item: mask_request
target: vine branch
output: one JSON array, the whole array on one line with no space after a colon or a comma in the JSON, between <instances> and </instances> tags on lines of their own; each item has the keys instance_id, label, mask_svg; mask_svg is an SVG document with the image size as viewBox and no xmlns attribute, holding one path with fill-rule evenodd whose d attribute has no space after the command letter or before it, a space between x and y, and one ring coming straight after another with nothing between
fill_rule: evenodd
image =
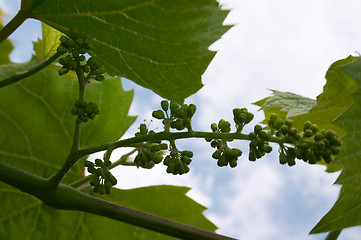
<instances>
[{"instance_id":1,"label":"vine branch","mask_svg":"<svg viewBox=\"0 0 361 240\"><path fill-rule=\"evenodd\" d=\"M26 70L18 72L14 75L10 77L0 81L0 88L4 87L11 84L15 83L25 78L30 76L35 73L38 72L44 68L49 65L53 62L59 57L62 55L58 53L56 53L51 56L51 57L44 61L34 66L33 66Z\"/></svg>"},{"instance_id":2,"label":"vine branch","mask_svg":"<svg viewBox=\"0 0 361 240\"><path fill-rule=\"evenodd\" d=\"M326 237L325 240L337 240L342 230L341 228L340 230L338 230L330 231Z\"/></svg>"},{"instance_id":3,"label":"vine branch","mask_svg":"<svg viewBox=\"0 0 361 240\"><path fill-rule=\"evenodd\" d=\"M1 43L6 39L28 18L28 12L21 9L18 12L0 31L0 43Z\"/></svg>"},{"instance_id":4,"label":"vine branch","mask_svg":"<svg viewBox=\"0 0 361 240\"><path fill-rule=\"evenodd\" d=\"M79 151L79 155L82 157L101 151L107 150L109 147L113 147L114 149L124 147L129 147L133 146L138 143L149 141L166 140L170 141L179 139L194 138L200 138L204 139L208 138L230 140L234 139L243 140L250 140L250 138L247 134L239 133L228 133L206 132L197 131L187 132L166 132L164 131L162 132L145 135L138 136L126 139L121 140L111 143L104 144L92 147L81 149ZM268 140L271 142L278 143L284 143L284 141L277 137L272 137Z\"/></svg>"},{"instance_id":5,"label":"vine branch","mask_svg":"<svg viewBox=\"0 0 361 240\"><path fill-rule=\"evenodd\" d=\"M30 194L41 200L46 204L54 208L62 210L69 210L80 211L94 214L130 224L175 237L182 239L199 240L229 240L234 239L228 237L187 225L173 221L147 213L123 206L98 198L91 196L64 184L60 184L55 188L49 185L47 180L12 166L0 161L0 181L10 185Z\"/></svg>"}]
</instances>

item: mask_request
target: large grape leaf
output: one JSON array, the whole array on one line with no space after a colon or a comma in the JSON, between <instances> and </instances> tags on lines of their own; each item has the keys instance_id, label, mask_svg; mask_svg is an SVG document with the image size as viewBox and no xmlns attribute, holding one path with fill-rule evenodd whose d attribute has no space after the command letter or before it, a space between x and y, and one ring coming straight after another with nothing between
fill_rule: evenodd
<instances>
[{"instance_id":1,"label":"large grape leaf","mask_svg":"<svg viewBox=\"0 0 361 240\"><path fill-rule=\"evenodd\" d=\"M334 124L343 128L346 133L343 139L343 147L339 156L335 159L334 164L343 165L343 170L335 183L341 184L342 188L338 200L332 208L311 231L311 233L325 232L327 231L341 229L358 225L361 225L361 150L361 87L361 58L358 58L350 63L340 62L333 65L328 72L327 76L328 81L325 88L325 97L333 98L333 94L337 94L340 91L347 89L346 95L342 95L346 100L340 98L334 99L346 103L352 103L347 106L345 103L345 111L335 119ZM344 86L344 88L340 89L339 86ZM355 58L349 58L350 61Z\"/></svg>"},{"instance_id":2,"label":"large grape leaf","mask_svg":"<svg viewBox=\"0 0 361 240\"><path fill-rule=\"evenodd\" d=\"M17 83L0 89L0 160L43 177L48 177L56 172L64 162L72 144L75 119L70 113L73 103L77 97L78 92L77 81L66 76L60 78L54 66L51 66ZM87 91L87 100L98 103L101 113L95 120L83 125L81 139L82 147L118 140L133 122L134 118L127 115L133 96L133 92L125 92L122 88L120 79L110 78L101 83L95 82L89 85ZM38 63L38 59L34 57L29 63L4 65L0 66L0 79L8 77L14 73ZM75 177L80 174L77 169L70 171L70 176Z\"/></svg>"},{"instance_id":3,"label":"large grape leaf","mask_svg":"<svg viewBox=\"0 0 361 240\"><path fill-rule=\"evenodd\" d=\"M332 208L310 232L315 233L337 230L358 225L361 225L361 194L360 190L361 182L361 156L360 152L361 126L361 100L360 96L361 76L361 59L351 56L347 58L336 62L332 64L326 75L327 82L325 86L322 94L317 97L317 103L315 107L309 109L309 111L291 118L297 127L300 129L305 121L309 120L315 123L321 128L332 129L336 131L342 138L343 145L340 153L328 167L328 171L333 171L342 168L342 171L335 184L342 184L341 192L338 200ZM279 112L281 108L285 111L284 115L288 114L290 109L285 109L282 102L289 102L286 96L282 101L268 101L275 96L257 102L257 104L262 107L268 117L273 112ZM272 104L265 105L267 102ZM294 104L293 107L298 107Z\"/></svg>"},{"instance_id":4,"label":"large grape leaf","mask_svg":"<svg viewBox=\"0 0 361 240\"><path fill-rule=\"evenodd\" d=\"M176 239L161 234L102 217L87 213L68 211L54 210L35 198L19 191L14 191L13 188L0 183L1 189L1 195L7 206L11 205L11 208L4 207L0 208L0 239L15 240L23 239L34 240L47 240L51 239L56 240L72 239L83 240L100 240L105 239L109 240L128 239L137 240L162 239ZM172 186L153 186L151 187L141 188L129 190L123 190L115 189L106 199L119 204L158 215L163 217L211 231L213 231L217 228L203 216L202 212L206 209L185 195L189 190L188 188Z\"/></svg>"},{"instance_id":5,"label":"large grape leaf","mask_svg":"<svg viewBox=\"0 0 361 240\"><path fill-rule=\"evenodd\" d=\"M31 11L30 16L43 22L66 34L71 29L77 29L94 38L94 46L92 54L102 59L106 64L106 68L110 74L127 78L142 86L150 89L164 98L181 102L187 97L198 91L202 86L201 76L216 53L209 51L208 47L225 33L231 27L221 25L229 12L220 9L216 0L108 0L100 1L78 0L57 0L35 1L24 0L24 6L29 6Z\"/></svg>"}]
</instances>

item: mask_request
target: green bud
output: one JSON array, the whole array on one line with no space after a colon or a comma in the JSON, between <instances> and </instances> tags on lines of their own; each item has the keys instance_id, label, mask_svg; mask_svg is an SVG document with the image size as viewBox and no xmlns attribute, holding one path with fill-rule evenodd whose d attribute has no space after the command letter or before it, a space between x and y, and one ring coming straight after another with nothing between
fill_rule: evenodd
<instances>
[{"instance_id":1,"label":"green bud","mask_svg":"<svg viewBox=\"0 0 361 240\"><path fill-rule=\"evenodd\" d=\"M99 186L100 185L100 181L98 177L95 177L91 179L89 183L91 186Z\"/></svg>"},{"instance_id":2,"label":"green bud","mask_svg":"<svg viewBox=\"0 0 361 240\"><path fill-rule=\"evenodd\" d=\"M227 166L228 164L228 162L224 156L223 156L219 158L217 162L217 165L220 167Z\"/></svg>"},{"instance_id":3,"label":"green bud","mask_svg":"<svg viewBox=\"0 0 361 240\"><path fill-rule=\"evenodd\" d=\"M222 154L222 150L221 149L217 149L212 155L212 158L217 159L219 159L220 158Z\"/></svg>"},{"instance_id":4,"label":"green bud","mask_svg":"<svg viewBox=\"0 0 361 240\"><path fill-rule=\"evenodd\" d=\"M163 111L161 110L157 110L152 112L152 116L157 119L164 119L165 117L165 115Z\"/></svg>"},{"instance_id":5,"label":"green bud","mask_svg":"<svg viewBox=\"0 0 361 240\"><path fill-rule=\"evenodd\" d=\"M235 168L237 166L237 162L238 161L234 160L230 162L229 163L231 168Z\"/></svg>"},{"instance_id":6,"label":"green bud","mask_svg":"<svg viewBox=\"0 0 361 240\"><path fill-rule=\"evenodd\" d=\"M306 132L305 130L303 136L307 138L313 136L314 133L313 132L311 129L307 129Z\"/></svg>"},{"instance_id":7,"label":"green bud","mask_svg":"<svg viewBox=\"0 0 361 240\"><path fill-rule=\"evenodd\" d=\"M268 140L270 139L270 134L267 133L263 131L259 132L258 136L262 139L267 141Z\"/></svg>"},{"instance_id":8,"label":"green bud","mask_svg":"<svg viewBox=\"0 0 361 240\"><path fill-rule=\"evenodd\" d=\"M281 152L279 156L280 165L281 164L283 165L287 163L287 157L285 153L283 152Z\"/></svg>"},{"instance_id":9,"label":"green bud","mask_svg":"<svg viewBox=\"0 0 361 240\"><path fill-rule=\"evenodd\" d=\"M154 155L153 160L153 161L155 164L159 164L163 159L163 153L162 152L158 152Z\"/></svg>"},{"instance_id":10,"label":"green bud","mask_svg":"<svg viewBox=\"0 0 361 240\"><path fill-rule=\"evenodd\" d=\"M332 145L331 150L332 155L336 155L339 154L339 153L341 149L339 146L333 146Z\"/></svg>"},{"instance_id":11,"label":"green bud","mask_svg":"<svg viewBox=\"0 0 361 240\"><path fill-rule=\"evenodd\" d=\"M196 111L196 105L192 104L190 104L187 109L187 114L190 119L194 114Z\"/></svg>"},{"instance_id":12,"label":"green bud","mask_svg":"<svg viewBox=\"0 0 361 240\"><path fill-rule=\"evenodd\" d=\"M93 78L97 81L102 81L106 78L102 75L97 75Z\"/></svg>"},{"instance_id":13,"label":"green bud","mask_svg":"<svg viewBox=\"0 0 361 240\"><path fill-rule=\"evenodd\" d=\"M257 136L254 132L250 132L248 135L251 140L253 140L257 138Z\"/></svg>"},{"instance_id":14,"label":"green bud","mask_svg":"<svg viewBox=\"0 0 361 240\"><path fill-rule=\"evenodd\" d=\"M161 102L161 106L164 112L165 110L165 112L168 111L169 106L169 102L165 100L164 100L162 101Z\"/></svg>"},{"instance_id":15,"label":"green bud","mask_svg":"<svg viewBox=\"0 0 361 240\"><path fill-rule=\"evenodd\" d=\"M180 106L177 104L173 102L170 103L170 108L171 112L173 115L179 110Z\"/></svg>"},{"instance_id":16,"label":"green bud","mask_svg":"<svg viewBox=\"0 0 361 240\"><path fill-rule=\"evenodd\" d=\"M245 123L247 124L250 123L253 119L254 118L254 114L249 112L248 111L247 116Z\"/></svg>"},{"instance_id":17,"label":"green bud","mask_svg":"<svg viewBox=\"0 0 361 240\"><path fill-rule=\"evenodd\" d=\"M266 144L264 146L264 150L267 154L268 153L272 152L272 147L270 145Z\"/></svg>"},{"instance_id":18,"label":"green bud","mask_svg":"<svg viewBox=\"0 0 361 240\"><path fill-rule=\"evenodd\" d=\"M85 161L84 164L85 167L94 167L94 164L93 163L89 161Z\"/></svg>"},{"instance_id":19,"label":"green bud","mask_svg":"<svg viewBox=\"0 0 361 240\"><path fill-rule=\"evenodd\" d=\"M85 116L84 115L81 119L82 123L83 121L84 123L89 121L89 117Z\"/></svg>"},{"instance_id":20,"label":"green bud","mask_svg":"<svg viewBox=\"0 0 361 240\"><path fill-rule=\"evenodd\" d=\"M182 151L181 154L182 155L192 158L190 157L193 157L193 152L188 150L184 150L186 151Z\"/></svg>"},{"instance_id":21,"label":"green bud","mask_svg":"<svg viewBox=\"0 0 361 240\"><path fill-rule=\"evenodd\" d=\"M167 150L168 148L168 144L164 143L163 143L159 144L159 145L162 151L163 150Z\"/></svg>"},{"instance_id":22,"label":"green bud","mask_svg":"<svg viewBox=\"0 0 361 240\"><path fill-rule=\"evenodd\" d=\"M212 131L215 132L216 132L218 128L216 123L212 123L211 126Z\"/></svg>"},{"instance_id":23,"label":"green bud","mask_svg":"<svg viewBox=\"0 0 361 240\"><path fill-rule=\"evenodd\" d=\"M147 134L148 130L146 124L140 124L140 128L138 129L140 129L140 133L144 135L145 134Z\"/></svg>"},{"instance_id":24,"label":"green bud","mask_svg":"<svg viewBox=\"0 0 361 240\"><path fill-rule=\"evenodd\" d=\"M271 127L273 127L278 117L278 115L274 113L272 113L268 121L268 125Z\"/></svg>"},{"instance_id":25,"label":"green bud","mask_svg":"<svg viewBox=\"0 0 361 240\"><path fill-rule=\"evenodd\" d=\"M318 130L318 126L316 124L312 124L311 128L310 129L312 130L313 134L317 134L316 133Z\"/></svg>"},{"instance_id":26,"label":"green bud","mask_svg":"<svg viewBox=\"0 0 361 240\"><path fill-rule=\"evenodd\" d=\"M104 165L104 164L102 160L100 159L96 159L95 161L95 165L99 167L105 166Z\"/></svg>"},{"instance_id":27,"label":"green bud","mask_svg":"<svg viewBox=\"0 0 361 240\"><path fill-rule=\"evenodd\" d=\"M303 130L305 131L309 129L311 129L312 125L313 124L309 121L307 121L304 123L304 127Z\"/></svg>"},{"instance_id":28,"label":"green bud","mask_svg":"<svg viewBox=\"0 0 361 240\"><path fill-rule=\"evenodd\" d=\"M254 133L258 135L262 130L263 129L262 126L261 126L257 124L257 125L254 126Z\"/></svg>"},{"instance_id":29,"label":"green bud","mask_svg":"<svg viewBox=\"0 0 361 240\"><path fill-rule=\"evenodd\" d=\"M290 119L285 119L285 124L290 130L292 127L293 121Z\"/></svg>"},{"instance_id":30,"label":"green bud","mask_svg":"<svg viewBox=\"0 0 361 240\"><path fill-rule=\"evenodd\" d=\"M62 54L66 54L64 53L68 52L68 48L62 45L59 45L57 49L57 53Z\"/></svg>"},{"instance_id":31,"label":"green bud","mask_svg":"<svg viewBox=\"0 0 361 240\"><path fill-rule=\"evenodd\" d=\"M274 124L274 128L277 129L281 129L279 128L285 124L284 120L280 119L278 119Z\"/></svg>"},{"instance_id":32,"label":"green bud","mask_svg":"<svg viewBox=\"0 0 361 240\"><path fill-rule=\"evenodd\" d=\"M68 68L61 68L58 70L58 74L61 76L69 72L70 69Z\"/></svg>"},{"instance_id":33,"label":"green bud","mask_svg":"<svg viewBox=\"0 0 361 240\"><path fill-rule=\"evenodd\" d=\"M237 156L235 157L238 157L242 155L242 151L239 149L235 148L231 149L233 150L235 155Z\"/></svg>"},{"instance_id":34,"label":"green bud","mask_svg":"<svg viewBox=\"0 0 361 240\"><path fill-rule=\"evenodd\" d=\"M87 102L83 100L77 100L74 102L74 106L80 108L84 108L87 104Z\"/></svg>"},{"instance_id":35,"label":"green bud","mask_svg":"<svg viewBox=\"0 0 361 240\"><path fill-rule=\"evenodd\" d=\"M223 132L230 132L231 130L231 124L227 121L223 119L221 119L218 124L218 128Z\"/></svg>"},{"instance_id":36,"label":"green bud","mask_svg":"<svg viewBox=\"0 0 361 240\"><path fill-rule=\"evenodd\" d=\"M250 150L249 155L249 160L252 161L256 161L257 157L255 151L254 150Z\"/></svg>"},{"instance_id":37,"label":"green bud","mask_svg":"<svg viewBox=\"0 0 361 240\"><path fill-rule=\"evenodd\" d=\"M235 152L231 151L233 150L227 147L224 151L224 155L226 159L226 160L230 160L230 159L234 158L234 154L233 153Z\"/></svg>"},{"instance_id":38,"label":"green bud","mask_svg":"<svg viewBox=\"0 0 361 240\"><path fill-rule=\"evenodd\" d=\"M282 125L284 126L281 126L280 130L283 135L287 135L289 130L289 127L286 125Z\"/></svg>"},{"instance_id":39,"label":"green bud","mask_svg":"<svg viewBox=\"0 0 361 240\"><path fill-rule=\"evenodd\" d=\"M181 160L184 164L189 165L191 162L191 158L187 156L183 155L182 157L181 155Z\"/></svg>"},{"instance_id":40,"label":"green bud","mask_svg":"<svg viewBox=\"0 0 361 240\"><path fill-rule=\"evenodd\" d=\"M329 141L331 145L337 146L341 146L341 141L335 136L331 138L330 137Z\"/></svg>"}]
</instances>

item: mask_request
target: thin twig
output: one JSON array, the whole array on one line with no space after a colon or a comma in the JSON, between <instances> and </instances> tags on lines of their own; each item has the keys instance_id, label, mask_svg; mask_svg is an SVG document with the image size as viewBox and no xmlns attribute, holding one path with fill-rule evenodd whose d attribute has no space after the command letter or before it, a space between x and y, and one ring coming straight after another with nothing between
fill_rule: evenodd
<instances>
[{"instance_id":1,"label":"thin twig","mask_svg":"<svg viewBox=\"0 0 361 240\"><path fill-rule=\"evenodd\" d=\"M17 82L33 74L38 72L56 60L61 54L56 53L51 56L51 57L44 61L23 71L18 72L14 75L6 79L0 81L0 88Z\"/></svg>"}]
</instances>

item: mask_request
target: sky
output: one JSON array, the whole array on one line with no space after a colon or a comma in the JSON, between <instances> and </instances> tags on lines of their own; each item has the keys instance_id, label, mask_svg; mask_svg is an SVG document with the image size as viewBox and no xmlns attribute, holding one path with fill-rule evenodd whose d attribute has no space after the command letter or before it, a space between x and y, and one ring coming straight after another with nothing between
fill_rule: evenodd
<instances>
[{"instance_id":1,"label":"sky","mask_svg":"<svg viewBox=\"0 0 361 240\"><path fill-rule=\"evenodd\" d=\"M356 25L361 19L359 12L361 4L360 0L323 0L313 1L275 0L271 1L265 0L244 1L240 0L221 0L222 8L232 10L224 23L235 25L220 39L209 48L218 52L203 76L204 87L185 102L197 104L197 112L194 118L194 129L208 131L210 124L222 118L232 121L232 109L236 107L246 107L255 114L254 124L263 120L263 115L252 103L270 95L269 89L293 92L307 97L314 98L321 93L325 80L324 76L329 66L335 61L346 57L351 54L358 55L361 50L361 33ZM238 161L239 165L234 169L217 167L210 148L206 141L186 140L178 144L178 148L193 150L195 154L190 173L182 176L173 176L165 173L165 168L161 166L148 170L123 167L113 172L118 176L119 188L130 188L161 184L169 184L192 187L188 195L208 208L204 214L219 227L218 233L223 234L239 239L266 240L272 239L285 240L316 240L325 238L325 234L307 235L311 229L332 206L338 197L340 187L333 184L339 173L326 174L324 166L311 166L298 161L295 167L280 166L276 152L254 163L247 160L246 142L238 144L244 150L244 156ZM131 137L141 122L147 122L152 128L162 127L155 122L150 122L152 110L158 109L161 98L150 91L137 86L128 80L124 80L124 89L135 89L135 98L130 110L130 115L138 115L137 121L127 132L124 137ZM41 31L39 22L27 20L21 28L11 36L17 48L10 57L15 62L27 61L31 55L32 42L40 36ZM0 8L10 17L15 14L21 1L7 0L0 0ZM360 239L361 227L355 227L342 231L339 240L353 240Z\"/></svg>"}]
</instances>

